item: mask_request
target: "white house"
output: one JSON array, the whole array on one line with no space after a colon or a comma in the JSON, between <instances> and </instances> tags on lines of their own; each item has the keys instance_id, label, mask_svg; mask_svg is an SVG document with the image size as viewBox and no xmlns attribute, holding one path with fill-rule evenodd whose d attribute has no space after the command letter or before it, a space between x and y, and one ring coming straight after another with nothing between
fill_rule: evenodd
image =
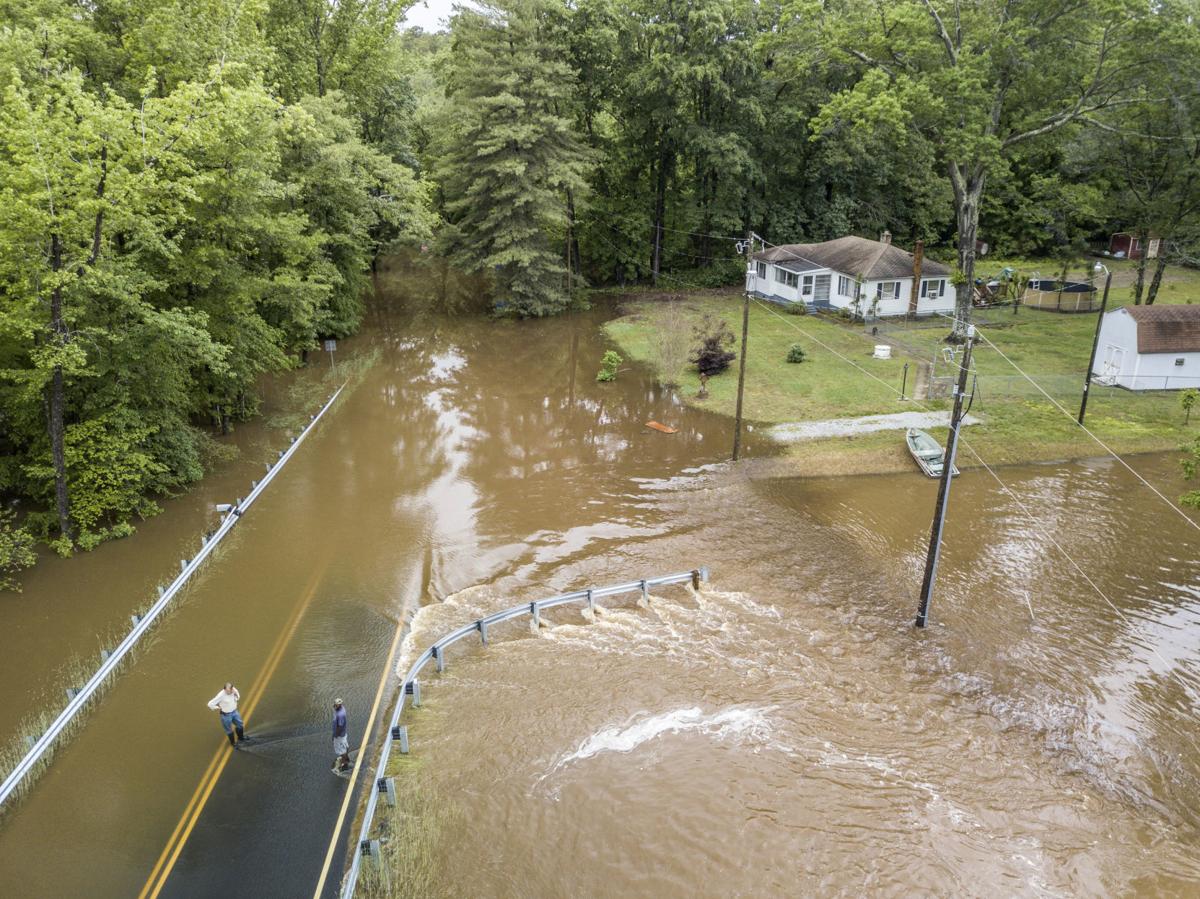
<instances>
[{"instance_id":1,"label":"white house","mask_svg":"<svg viewBox=\"0 0 1200 899\"><path fill-rule=\"evenodd\" d=\"M1101 383L1115 384L1133 390L1152 390L1194 388L1200 387L1200 306L1184 305L1140 305L1120 308L1106 313L1101 324L1092 374Z\"/></svg>"},{"instance_id":2,"label":"white house","mask_svg":"<svg viewBox=\"0 0 1200 899\"><path fill-rule=\"evenodd\" d=\"M955 311L955 294L948 267L927 258L921 262L919 291L913 295L915 261L913 255L891 243L891 235L885 231L880 241L853 236L812 244L795 244L776 247L751 255L747 271L746 290L753 295L778 302L804 303L811 309L850 309L865 318L911 314L924 315Z\"/></svg>"}]
</instances>

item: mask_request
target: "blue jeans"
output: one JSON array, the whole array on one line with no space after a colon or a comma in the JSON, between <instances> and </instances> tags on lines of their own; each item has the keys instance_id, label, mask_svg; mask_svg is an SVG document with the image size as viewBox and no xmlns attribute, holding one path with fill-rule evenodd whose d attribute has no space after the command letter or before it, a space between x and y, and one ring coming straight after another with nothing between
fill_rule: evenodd
<instances>
[{"instance_id":1,"label":"blue jeans","mask_svg":"<svg viewBox=\"0 0 1200 899\"><path fill-rule=\"evenodd\" d=\"M229 713L220 713L220 720L226 734L232 734L234 725L240 730L244 728L244 723L239 713L236 709Z\"/></svg>"}]
</instances>

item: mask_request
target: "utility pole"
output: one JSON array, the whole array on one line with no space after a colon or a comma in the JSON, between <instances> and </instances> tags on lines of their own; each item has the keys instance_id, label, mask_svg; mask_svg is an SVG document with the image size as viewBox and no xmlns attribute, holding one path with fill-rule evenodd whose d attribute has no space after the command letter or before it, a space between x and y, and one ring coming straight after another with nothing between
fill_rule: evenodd
<instances>
[{"instance_id":1,"label":"utility pole","mask_svg":"<svg viewBox=\"0 0 1200 899\"><path fill-rule=\"evenodd\" d=\"M1112 276L1111 270L1103 263L1097 262L1092 270L1097 273L1103 268L1107 275L1104 288L1101 307L1096 326L1093 343L1085 377L1080 409L1077 421L1079 425L1083 425L1086 411L1093 368L1098 348L1098 343L1103 320L1105 313Z\"/></svg>"},{"instance_id":2,"label":"utility pole","mask_svg":"<svg viewBox=\"0 0 1200 899\"><path fill-rule=\"evenodd\" d=\"M743 411L743 397L745 377L748 330L748 321L750 297L749 292L744 292L741 344L739 367L738 389L735 416L735 430L732 457L733 461L737 461L740 455L740 451Z\"/></svg>"},{"instance_id":3,"label":"utility pole","mask_svg":"<svg viewBox=\"0 0 1200 899\"><path fill-rule=\"evenodd\" d=\"M943 529L953 474L967 378L972 354L972 347L976 334L974 325L967 325L967 338L963 349L946 447L943 462L943 468L931 530L931 534L915 626L922 629L926 626L930 601L940 555Z\"/></svg>"},{"instance_id":4,"label":"utility pole","mask_svg":"<svg viewBox=\"0 0 1200 899\"><path fill-rule=\"evenodd\" d=\"M747 344L748 336L748 321L750 297L748 289L744 294L739 372L735 416L735 429L732 454L732 461L738 461L740 456L743 407L743 397L745 377ZM747 232L746 249L747 269L752 258L753 248L753 232Z\"/></svg>"}]
</instances>

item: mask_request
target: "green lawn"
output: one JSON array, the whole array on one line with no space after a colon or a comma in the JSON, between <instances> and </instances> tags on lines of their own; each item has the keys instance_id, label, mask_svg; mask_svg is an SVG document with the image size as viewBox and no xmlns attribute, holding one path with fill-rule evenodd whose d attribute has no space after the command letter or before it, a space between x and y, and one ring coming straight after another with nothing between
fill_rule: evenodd
<instances>
[{"instance_id":1,"label":"green lawn","mask_svg":"<svg viewBox=\"0 0 1200 899\"><path fill-rule=\"evenodd\" d=\"M746 418L760 422L783 422L848 417L907 410L911 405L900 402L898 394L873 379L872 375L900 390L905 359L873 360L872 345L860 331L851 330L816 316L796 316L783 313L779 308L752 302L744 404ZM625 315L606 324L606 331L626 357L656 365L655 335L663 328L665 301L648 296L642 299L621 302ZM733 293L689 295L677 301L683 310L689 331L708 315L725 320L740 340L742 305L740 294ZM732 416L736 405L737 361L724 373L708 381L709 399L696 399L700 381L693 365L684 374L680 388L689 403ZM807 361L796 365L785 362L791 344L800 342L807 354ZM863 367L862 372L836 356L834 350Z\"/></svg>"},{"instance_id":2,"label":"green lawn","mask_svg":"<svg viewBox=\"0 0 1200 899\"><path fill-rule=\"evenodd\" d=\"M752 301L745 401L745 417L763 423L827 419L919 409L885 385L899 389L904 365L908 361L910 393L918 365L936 359L935 375L950 376L954 368L942 357L947 326L932 322L879 326L898 346L891 360L873 360L871 327L810 315L794 316ZM965 432L967 441L990 463L1007 463L1098 455L1104 451L1074 425L1097 316L1093 314L1069 315L1022 309L1016 315L1002 308L980 315L981 334L1035 380L1072 415L1063 415L986 342L975 350L979 389L972 412L983 421ZM1171 450L1200 433L1200 414L1185 429L1177 392L1133 392L1092 385L1086 424L1120 453ZM814 472L898 470L910 464L895 433L797 444L793 452L813 461ZM621 300L623 315L605 325L608 334L624 356L657 366L656 335L670 317L664 296L650 293ZM722 318L740 335L741 298L735 288L723 293L689 294L677 300L689 329L708 315ZM679 388L688 403L732 416L736 398L737 362L725 373L709 381L710 398L698 400L698 377L691 366ZM1179 277L1165 283L1158 302L1200 302L1200 272L1167 269ZM1128 294L1131 263L1112 263L1115 275L1110 307ZM802 344L809 358L802 364L789 364L784 360L792 343ZM947 399L920 403L931 408L948 409ZM962 463L973 463L968 452Z\"/></svg>"}]
</instances>

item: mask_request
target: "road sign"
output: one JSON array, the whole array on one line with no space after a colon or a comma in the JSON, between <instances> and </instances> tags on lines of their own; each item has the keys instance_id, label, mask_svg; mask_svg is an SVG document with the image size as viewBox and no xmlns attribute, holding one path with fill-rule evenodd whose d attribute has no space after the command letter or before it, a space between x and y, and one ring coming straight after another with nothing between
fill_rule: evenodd
<instances>
[{"instance_id":1,"label":"road sign","mask_svg":"<svg viewBox=\"0 0 1200 899\"><path fill-rule=\"evenodd\" d=\"M325 339L324 342L324 350L331 353L335 351L337 347L337 343L336 339Z\"/></svg>"}]
</instances>

